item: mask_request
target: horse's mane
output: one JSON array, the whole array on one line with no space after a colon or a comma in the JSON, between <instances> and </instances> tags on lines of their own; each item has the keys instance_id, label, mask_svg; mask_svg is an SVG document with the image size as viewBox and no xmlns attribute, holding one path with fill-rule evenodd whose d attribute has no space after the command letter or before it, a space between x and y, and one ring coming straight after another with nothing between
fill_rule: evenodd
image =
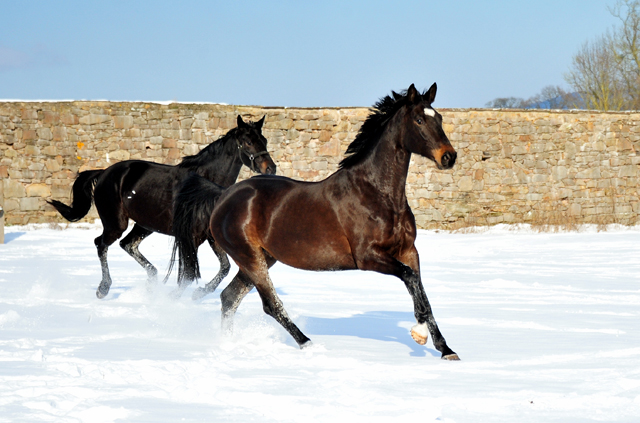
<instances>
[{"instance_id":1,"label":"horse's mane","mask_svg":"<svg viewBox=\"0 0 640 423\"><path fill-rule=\"evenodd\" d=\"M225 149L228 140L235 137L238 128L233 128L224 135L224 136L213 142L196 154L189 156L185 156L178 165L178 167L190 169L194 169L209 163L216 157L221 157Z\"/></svg>"},{"instance_id":2,"label":"horse's mane","mask_svg":"<svg viewBox=\"0 0 640 423\"><path fill-rule=\"evenodd\" d=\"M372 108L372 112L367 118L361 127L356 137L348 147L345 153L346 157L342 159L339 165L339 169L349 168L359 163L375 148L388 121L394 116L397 111L408 103L407 94L407 90L403 90L400 94L392 91L392 95L388 95L380 99Z\"/></svg>"}]
</instances>

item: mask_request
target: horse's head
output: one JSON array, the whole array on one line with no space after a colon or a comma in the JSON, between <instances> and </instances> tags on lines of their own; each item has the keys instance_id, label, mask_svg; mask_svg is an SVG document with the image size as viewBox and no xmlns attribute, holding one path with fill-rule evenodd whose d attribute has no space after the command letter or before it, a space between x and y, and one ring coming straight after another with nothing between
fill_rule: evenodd
<instances>
[{"instance_id":1,"label":"horse's head","mask_svg":"<svg viewBox=\"0 0 640 423\"><path fill-rule=\"evenodd\" d=\"M261 131L265 117L256 122L244 122L241 116L238 114L237 121L236 141L240 158L243 164L255 172L263 174L276 174L276 166L269 154L267 150L267 139L263 136Z\"/></svg>"},{"instance_id":2,"label":"horse's head","mask_svg":"<svg viewBox=\"0 0 640 423\"><path fill-rule=\"evenodd\" d=\"M408 102L405 125L408 129L403 141L404 147L409 151L426 157L434 161L439 169L450 169L456 161L457 154L447 137L442 127L442 116L431 106L436 96L437 87L435 82L424 95L420 94L413 84L408 88L406 97Z\"/></svg>"}]
</instances>

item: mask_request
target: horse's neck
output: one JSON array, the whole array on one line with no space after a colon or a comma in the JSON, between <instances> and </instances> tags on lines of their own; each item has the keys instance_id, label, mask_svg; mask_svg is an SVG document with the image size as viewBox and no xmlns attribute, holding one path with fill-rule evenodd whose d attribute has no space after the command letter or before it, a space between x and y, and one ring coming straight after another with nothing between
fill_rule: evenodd
<instances>
[{"instance_id":1,"label":"horse's neck","mask_svg":"<svg viewBox=\"0 0 640 423\"><path fill-rule=\"evenodd\" d=\"M240 172L242 166L242 162L236 151L236 144L234 139L230 139L223 142L230 143L223 149L222 154L217 155L211 160L199 167L196 172L201 176L221 186L226 187L233 185L236 181Z\"/></svg>"},{"instance_id":2,"label":"horse's neck","mask_svg":"<svg viewBox=\"0 0 640 423\"><path fill-rule=\"evenodd\" d=\"M388 199L399 208L404 208L407 202L406 197L406 183L411 156L411 153L404 149L401 145L400 140L403 133L385 130L381 138L376 146L367 159L358 165L354 166L354 170L358 172L359 176L375 187L379 191L380 195Z\"/></svg>"}]
</instances>

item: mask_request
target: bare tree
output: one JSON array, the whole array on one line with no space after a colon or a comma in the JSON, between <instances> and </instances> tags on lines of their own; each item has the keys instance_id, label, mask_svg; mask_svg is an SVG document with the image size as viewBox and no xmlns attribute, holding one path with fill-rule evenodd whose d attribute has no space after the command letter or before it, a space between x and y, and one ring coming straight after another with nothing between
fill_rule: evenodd
<instances>
[{"instance_id":1,"label":"bare tree","mask_svg":"<svg viewBox=\"0 0 640 423\"><path fill-rule=\"evenodd\" d=\"M618 0L615 6L609 9L610 13L621 21L622 26L614 32L613 46L618 69L626 91L626 100L623 108L640 110L640 0Z\"/></svg>"},{"instance_id":2,"label":"bare tree","mask_svg":"<svg viewBox=\"0 0 640 423\"><path fill-rule=\"evenodd\" d=\"M572 66L570 70L565 76L565 80L577 91L586 108L600 110L621 110L625 105L625 82L618 65L619 61L615 52L615 39L608 33L592 42L586 42L572 60Z\"/></svg>"},{"instance_id":3,"label":"bare tree","mask_svg":"<svg viewBox=\"0 0 640 423\"><path fill-rule=\"evenodd\" d=\"M526 101L527 105L527 108L548 109L561 109L580 108L580 98L573 93L568 92L560 86L549 85L542 88L539 94L533 96Z\"/></svg>"},{"instance_id":4,"label":"bare tree","mask_svg":"<svg viewBox=\"0 0 640 423\"><path fill-rule=\"evenodd\" d=\"M540 93L526 99L514 97L501 98L497 98L485 104L485 107L492 108L511 108L534 109L560 109L583 108L580 97L574 93L570 93L561 87L549 85L543 88Z\"/></svg>"},{"instance_id":5,"label":"bare tree","mask_svg":"<svg viewBox=\"0 0 640 423\"><path fill-rule=\"evenodd\" d=\"M507 97L505 98L497 98L485 104L485 107L492 108L509 108L507 109L516 108L526 108L527 104L525 99L514 97Z\"/></svg>"}]
</instances>

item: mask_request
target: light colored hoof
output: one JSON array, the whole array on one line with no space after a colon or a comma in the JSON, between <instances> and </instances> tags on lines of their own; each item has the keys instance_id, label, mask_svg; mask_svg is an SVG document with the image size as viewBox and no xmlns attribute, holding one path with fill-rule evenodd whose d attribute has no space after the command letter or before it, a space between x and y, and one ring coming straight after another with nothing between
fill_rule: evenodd
<instances>
[{"instance_id":1,"label":"light colored hoof","mask_svg":"<svg viewBox=\"0 0 640 423\"><path fill-rule=\"evenodd\" d=\"M460 361L460 359L457 354L453 353L455 354L450 354L442 357L443 360L456 361Z\"/></svg>"},{"instance_id":2,"label":"light colored hoof","mask_svg":"<svg viewBox=\"0 0 640 423\"><path fill-rule=\"evenodd\" d=\"M428 339L428 329L426 325L427 324L416 324L411 330L411 335L415 342L416 342L421 345L425 345Z\"/></svg>"},{"instance_id":3,"label":"light colored hoof","mask_svg":"<svg viewBox=\"0 0 640 423\"><path fill-rule=\"evenodd\" d=\"M299 346L301 350L309 348L313 346L313 344L310 340L300 345Z\"/></svg>"}]
</instances>

